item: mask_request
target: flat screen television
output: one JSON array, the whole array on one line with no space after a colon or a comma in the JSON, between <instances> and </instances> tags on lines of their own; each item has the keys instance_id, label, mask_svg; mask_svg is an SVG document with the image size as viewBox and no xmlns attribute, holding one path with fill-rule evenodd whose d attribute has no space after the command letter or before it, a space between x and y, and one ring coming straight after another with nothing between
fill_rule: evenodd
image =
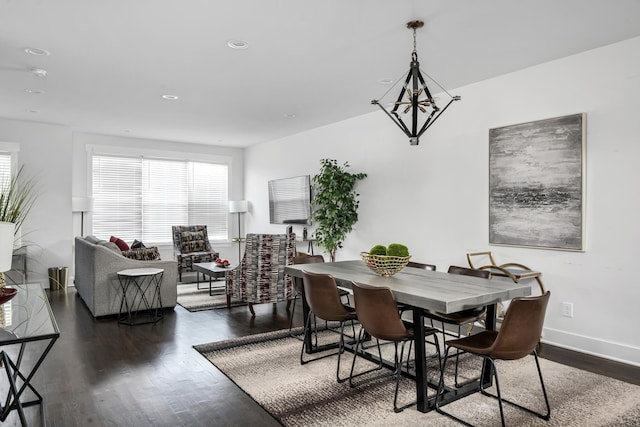
<instances>
[{"instance_id":1,"label":"flat screen television","mask_svg":"<svg viewBox=\"0 0 640 427\"><path fill-rule=\"evenodd\" d=\"M311 212L311 188L309 175L293 177L268 181L270 224L294 224L309 225Z\"/></svg>"}]
</instances>

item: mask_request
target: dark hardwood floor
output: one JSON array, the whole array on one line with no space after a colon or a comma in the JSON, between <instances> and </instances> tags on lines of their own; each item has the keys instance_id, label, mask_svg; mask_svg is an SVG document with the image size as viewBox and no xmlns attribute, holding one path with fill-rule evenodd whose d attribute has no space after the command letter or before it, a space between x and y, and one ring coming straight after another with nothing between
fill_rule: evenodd
<instances>
[{"instance_id":1,"label":"dark hardwood floor","mask_svg":"<svg viewBox=\"0 0 640 427\"><path fill-rule=\"evenodd\" d=\"M231 426L249 425L274 426L280 424L193 349L193 345L286 328L290 317L285 303L256 305L256 318L251 317L246 307L204 311L191 313L180 307L165 312L164 319L156 324L132 326L119 325L114 317L95 320L76 293L75 288L48 292L61 335L32 382L45 397L47 425L56 426ZM640 369L544 345L539 353L544 357L640 385ZM30 425L40 425L40 417L37 407L25 408ZM297 304L294 326L302 326L301 306ZM14 411L3 425L19 425L19 419ZM23 363L32 363L34 351L27 351Z\"/></svg>"}]
</instances>

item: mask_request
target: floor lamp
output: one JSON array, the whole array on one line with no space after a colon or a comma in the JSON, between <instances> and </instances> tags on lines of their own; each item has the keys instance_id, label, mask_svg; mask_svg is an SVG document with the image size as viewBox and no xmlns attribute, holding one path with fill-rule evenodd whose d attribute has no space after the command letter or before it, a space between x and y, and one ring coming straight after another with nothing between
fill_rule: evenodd
<instances>
[{"instance_id":1,"label":"floor lamp","mask_svg":"<svg viewBox=\"0 0 640 427\"><path fill-rule=\"evenodd\" d=\"M93 207L93 198L87 197L72 197L72 212L81 212L81 235L83 238L84 234L83 228L84 226L84 212L91 212Z\"/></svg>"},{"instance_id":2,"label":"floor lamp","mask_svg":"<svg viewBox=\"0 0 640 427\"><path fill-rule=\"evenodd\" d=\"M243 240L241 236L241 227L240 218L242 213L248 212L248 201L244 200L238 201L229 201L229 212L233 214L234 213L238 213L238 237L232 240L238 242L238 263L241 264L241 243Z\"/></svg>"}]
</instances>

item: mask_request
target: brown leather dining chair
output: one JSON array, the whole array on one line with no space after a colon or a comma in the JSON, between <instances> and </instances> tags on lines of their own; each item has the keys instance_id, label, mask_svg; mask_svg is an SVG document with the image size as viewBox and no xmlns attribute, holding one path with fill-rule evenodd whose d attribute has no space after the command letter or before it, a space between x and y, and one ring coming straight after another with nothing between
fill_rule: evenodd
<instances>
[{"instance_id":1,"label":"brown leather dining chair","mask_svg":"<svg viewBox=\"0 0 640 427\"><path fill-rule=\"evenodd\" d=\"M503 402L507 403L537 416L545 420L550 420L550 407L541 371L536 348L539 342L543 327L545 314L551 292L547 291L544 295L532 297L524 297L514 298L509 305L503 322L499 331L488 330L456 340L448 341L442 371L445 372L446 364L451 348L474 354L483 358L483 371L487 364L491 364L491 370L496 387L496 395L487 392L481 379L479 391L483 394L498 399L502 426L505 426ZM533 353L546 406L546 413L540 413L509 400L502 398L495 360L517 360ZM443 411L439 404L438 398L436 398L436 410L441 413L467 425L471 425L448 412ZM444 373L441 377L437 397L444 391ZM506 368L508 364L500 366Z\"/></svg>"},{"instance_id":2,"label":"brown leather dining chair","mask_svg":"<svg viewBox=\"0 0 640 427\"><path fill-rule=\"evenodd\" d=\"M289 325L289 335L295 339L302 340L301 336L292 333L292 327L297 299L303 294L303 287L300 280L293 279L294 294L293 307L291 313ZM295 265L305 264L324 263L325 261L323 256L319 254L317 255L302 254L293 257L292 264ZM346 303L349 304L349 299L350 293L343 289L337 288L341 299L346 297ZM326 329L334 330L328 326L330 325L325 325Z\"/></svg>"},{"instance_id":3,"label":"brown leather dining chair","mask_svg":"<svg viewBox=\"0 0 640 427\"><path fill-rule=\"evenodd\" d=\"M413 331L401 318L394 297L389 287L375 287L353 282L352 287L354 295L355 307L361 327L356 344L349 380L351 387L355 387L364 383L386 376L394 376L396 381L393 401L394 411L399 412L417 402L412 402L399 407L397 403L398 393L404 357L405 344L413 342ZM358 349L362 347L366 334L376 339L378 350L379 363L377 367L354 374L355 363L358 355ZM395 347L394 364L394 370L390 372L368 378L356 384L353 379L383 368L380 346L380 340L393 342ZM438 366L440 366L440 352L436 334L437 330L433 328L425 328L425 336L433 335L435 339L436 354L438 358ZM411 349L407 353L407 361L406 365L408 368L411 355ZM400 354L397 347L400 342Z\"/></svg>"},{"instance_id":4,"label":"brown leather dining chair","mask_svg":"<svg viewBox=\"0 0 640 427\"><path fill-rule=\"evenodd\" d=\"M461 326L467 324L472 323L480 319L486 314L486 307L477 307L454 313L442 313L431 311L426 311L425 316L434 321L437 321L443 323L442 329L445 333L444 324L456 325L458 330L454 336L458 339L461 335ZM471 276L488 279L491 277L491 272L484 270L480 270L463 267L453 266L453 265L448 268L448 273ZM451 335L449 332L447 335Z\"/></svg>"},{"instance_id":5,"label":"brown leather dining chair","mask_svg":"<svg viewBox=\"0 0 640 427\"><path fill-rule=\"evenodd\" d=\"M431 311L425 311L425 317L429 318L432 322L436 321L441 323L441 331L443 335L443 343L446 347L447 342L446 337L448 335L457 338L461 338L461 327L468 324L471 325L475 322L483 318L486 314L486 307L482 306L469 309L454 313L442 313ZM447 273L464 275L488 279L491 275L489 271L472 269L464 267L450 266ZM456 386L459 386L458 379L458 374L459 358L460 352L456 352L456 363L455 380ZM456 334L446 330L446 325L452 325L458 329Z\"/></svg>"},{"instance_id":6,"label":"brown leather dining chair","mask_svg":"<svg viewBox=\"0 0 640 427\"><path fill-rule=\"evenodd\" d=\"M406 267L421 269L431 271L436 271L436 265L412 261L409 261ZM401 313L402 313L411 309L410 307L400 303L397 303L398 307Z\"/></svg>"},{"instance_id":7,"label":"brown leather dining chair","mask_svg":"<svg viewBox=\"0 0 640 427\"><path fill-rule=\"evenodd\" d=\"M305 323L305 334L310 332L311 324L311 319L314 316L326 321L335 321L340 322L340 335L337 353L326 354L309 360L304 360L306 341L303 341L300 357L301 364L305 364L315 360L321 359L338 354L336 377L338 382L346 381L349 378L340 378L340 366L341 356L344 351L345 342L344 337L344 327L345 323L350 321L352 325L352 329L355 336L355 331L354 322L357 318L355 310L348 306L342 304L336 283L333 277L327 274L317 274L303 271L303 282L305 298L309 306L310 310Z\"/></svg>"},{"instance_id":8,"label":"brown leather dining chair","mask_svg":"<svg viewBox=\"0 0 640 427\"><path fill-rule=\"evenodd\" d=\"M296 303L299 297L303 295L303 286L300 280L293 279L293 286L295 295L294 296L293 306L290 317L289 328L289 335L294 338L301 340L303 339L299 336L292 333L292 327L294 315L295 313ZM306 255L298 255L293 257L292 264L295 265L305 264L320 263L324 263L324 259L322 255Z\"/></svg>"}]
</instances>

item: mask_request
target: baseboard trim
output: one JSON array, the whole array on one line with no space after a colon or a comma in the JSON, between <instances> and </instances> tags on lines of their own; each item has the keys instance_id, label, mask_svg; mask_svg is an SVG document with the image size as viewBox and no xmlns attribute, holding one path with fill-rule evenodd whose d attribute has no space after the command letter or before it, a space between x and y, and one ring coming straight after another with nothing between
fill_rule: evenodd
<instances>
[{"instance_id":1,"label":"baseboard trim","mask_svg":"<svg viewBox=\"0 0 640 427\"><path fill-rule=\"evenodd\" d=\"M544 328L543 331L542 343L551 345L622 363L638 367L640 367L640 348L620 343L597 339L583 335L570 333L550 328Z\"/></svg>"}]
</instances>

